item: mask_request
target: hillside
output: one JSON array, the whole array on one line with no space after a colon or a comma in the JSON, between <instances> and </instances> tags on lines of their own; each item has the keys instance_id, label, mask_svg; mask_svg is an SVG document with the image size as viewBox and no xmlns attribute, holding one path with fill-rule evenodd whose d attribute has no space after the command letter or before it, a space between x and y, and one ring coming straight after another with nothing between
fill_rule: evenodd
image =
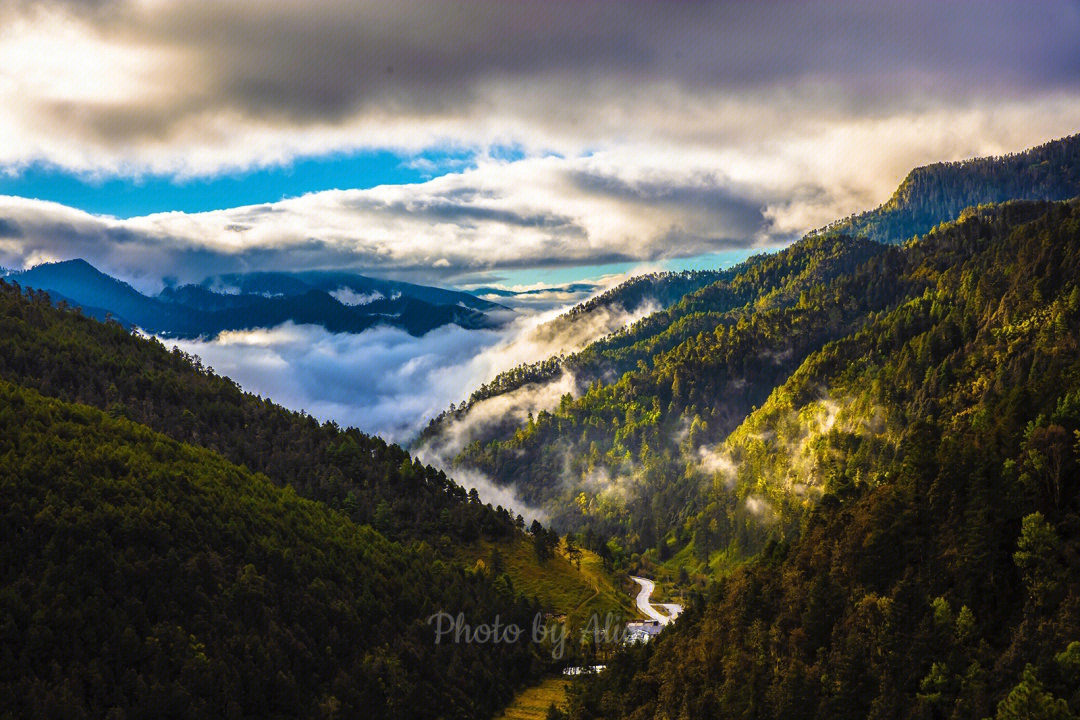
<instances>
[{"instance_id":1,"label":"hillside","mask_svg":"<svg viewBox=\"0 0 1080 720\"><path fill-rule=\"evenodd\" d=\"M890 199L877 209L834 222L817 233L859 236L886 243L901 243L910 238L924 234L940 223L955 220L964 208L1013 200L1066 200L1080 195L1080 135L1074 135L1021 152L1000 157L979 158L957 162L938 163L917 168L908 175Z\"/></svg>"},{"instance_id":2,"label":"hillside","mask_svg":"<svg viewBox=\"0 0 1080 720\"><path fill-rule=\"evenodd\" d=\"M475 503L442 472L421 465L400 448L351 428L343 429L288 410L243 391L230 380L202 367L198 360L151 339L136 337L116 323L107 324L53 307L44 293L23 294L16 286L0 281L0 378L66 401L88 404L148 426L175 439L220 452L226 459L265 474L280 485L292 485L302 494L346 510L357 524L372 524L393 538L438 540L440 536L472 540L482 531L503 536L513 529L512 517Z\"/></svg>"},{"instance_id":3,"label":"hillside","mask_svg":"<svg viewBox=\"0 0 1080 720\"><path fill-rule=\"evenodd\" d=\"M566 397L552 411L542 411L524 426L493 437L475 437L459 451L457 462L513 485L526 501L544 506L560 530L593 530L602 535L613 535L639 552L656 546L669 530L685 523L694 486L702 482L697 450L723 438L813 350L857 328L865 314L888 304L892 286L879 282L866 292L846 294L844 303L834 303L835 293L857 266L888 251L887 247L868 242L813 239L735 271L734 276L686 296L677 304L585 349L565 362L587 389L577 397Z\"/></svg>"},{"instance_id":4,"label":"hillside","mask_svg":"<svg viewBox=\"0 0 1080 720\"><path fill-rule=\"evenodd\" d=\"M901 254L897 277L924 287L888 311L871 315L858 331L813 353L723 447L740 494L752 492L781 519L798 503L816 497L801 534L775 534L757 560L723 579L654 648L622 657L599 681L579 683L571 717L737 716L784 717L1070 717L1080 709L1080 482L1080 338L1080 204L1016 204L980 211L915 243ZM806 433L826 398L837 406L816 433ZM762 528L777 528L776 518L760 517Z\"/></svg>"},{"instance_id":5,"label":"hillside","mask_svg":"<svg viewBox=\"0 0 1080 720\"><path fill-rule=\"evenodd\" d=\"M565 541L557 548L553 556L541 564L537 562L532 544L525 537L512 542L493 543L485 540L458 548L458 554L466 567L479 567L510 576L516 589L567 619L573 627L580 628L594 612L602 617L609 613L628 619L636 616L630 590L632 583L624 576L615 572L595 552L585 549L576 560L567 556Z\"/></svg>"},{"instance_id":6,"label":"hillside","mask_svg":"<svg viewBox=\"0 0 1080 720\"><path fill-rule=\"evenodd\" d=\"M609 384L663 350L673 348L694 334L715 328L717 312L743 306L771 294L776 298L818 280L828 280L829 267L811 268L818 260L807 256L814 244L805 241L773 256L759 255L727 271L656 273L637 276L577 306L548 324L550 328L563 330L610 309L632 310L652 305L658 312L648 314L630 328L612 328L613 332L575 353L536 360L503 373L475 390L465 402L433 419L417 442L440 448L440 455L452 459L470 440L485 442L505 436L519 425L512 419L485 418L483 424L470 421L469 415L491 415L473 410L487 399L517 395L532 396L531 391L569 376L578 394L596 380ZM1080 134L1011 155L931 165L914 169L889 200L879 208L835 222L809 235L808 240L815 238L859 237L887 244L899 244L958 218L965 208L1014 200L1064 200L1080 195ZM460 425L470 426L467 440L461 443Z\"/></svg>"},{"instance_id":7,"label":"hillside","mask_svg":"<svg viewBox=\"0 0 1080 720\"><path fill-rule=\"evenodd\" d=\"M726 271L684 271L651 273L635 276L604 292L576 305L564 313L536 328L531 337L538 343L558 343L562 345L589 345L598 339L625 332L628 319L646 317L669 307L688 294L731 275ZM444 412L432 420L416 441L417 446L436 441L455 423L466 419L475 406L490 398L508 395L531 386L545 383L562 376L564 372L579 373L578 361L580 353L575 351L524 364L501 373L474 391L462 404Z\"/></svg>"},{"instance_id":8,"label":"hillside","mask_svg":"<svg viewBox=\"0 0 1080 720\"><path fill-rule=\"evenodd\" d=\"M540 662L529 644L493 646L435 644L425 617L453 601L485 617L500 611L507 620L527 624L539 608L510 587L443 562L427 547L403 548L321 504L304 499L208 451L184 445L127 420L115 420L94 409L63 403L0 381L0 518L2 663L0 715L15 717L336 717L344 713L377 718L486 717L508 700L513 686L534 674Z\"/></svg>"},{"instance_id":9,"label":"hillside","mask_svg":"<svg viewBox=\"0 0 1080 720\"><path fill-rule=\"evenodd\" d=\"M764 416L756 412L810 354L857 331L878 313L886 312L927 289L926 281L916 271L904 276L905 255L889 245L843 234L845 229L863 234L864 226L844 221L772 255L758 256L726 272L668 307L565 357L552 358L512 371L477 391L469 403L437 418L421 437L422 446L460 467L483 472L548 511L558 529L612 535L650 564L663 563L676 575L680 567L703 574L716 573L725 562L754 555L772 532L796 533L807 501L783 499L779 514L787 527L764 530L755 517L766 499L733 471L732 452L753 452L768 458L783 457L774 446L751 443L761 432L749 429ZM900 188L889 213L919 209L920 216L935 216L929 228L960 216L970 202L998 196L1054 196L1073 192L1080 135L1014 155L914 170L912 177L942 179L937 190L925 195ZM838 403L824 395L787 432L812 442L818 424L834 422ZM880 209L859 217L865 220L893 217ZM977 187L990 194L971 196Z\"/></svg>"},{"instance_id":10,"label":"hillside","mask_svg":"<svg viewBox=\"0 0 1080 720\"><path fill-rule=\"evenodd\" d=\"M487 717L510 698L516 686L546 669L528 643L502 658L508 672L484 649L456 659L414 647L432 640L418 626L436 608L459 608L476 618L508 617L539 612L568 615L602 582L601 601L609 606L620 603L614 572L572 567L565 560L544 564L518 548L531 543L520 519L483 503L437 470L422 465L398 447L357 431L317 421L241 391L234 383L201 366L197 359L133 334L116 323L102 323L73 310L54 307L48 295L0 282L0 380L9 391L0 405L5 431L19 432L4 459L14 468L50 467L54 457L73 475L58 474L57 482L82 484L41 490L44 498L25 505L27 471L18 470L3 491L20 514L1 528L8 573L15 573L50 544L46 535L21 545L27 522L50 505L58 518L72 502L86 513L106 512L100 490L125 472L137 493L172 489L141 486L163 476L192 478L205 466L234 477L230 492L269 498L264 505L248 508L252 517L233 528L233 497L215 508L188 508L185 513L213 526L226 525L259 548L269 543L287 554L309 551L277 526L281 502L295 502L334 526L324 538L312 528L304 541L319 546L335 543L341 533L367 540L395 564L391 577L347 567L351 594L400 593L394 622L365 619L357 628L373 621L378 644L393 648L386 657L365 659L382 679L348 675L353 694L385 685L389 667L405 688L417 688L456 717ZM17 673L1 679L7 696L43 702L71 683L71 692L83 692L94 648L83 647L69 679L47 677L36 663L37 677ZM184 547L193 556L219 554L220 535L172 537L174 519L146 520L158 529L154 548ZM69 423L22 416L27 401L75 415L96 429L72 449L62 443L72 439ZM144 684L188 696L202 692L181 665L159 665ZM496 549L515 560L497 572L463 562L462 548L473 545ZM73 698L70 706L111 701L137 708L158 707L163 700L126 687L111 700ZM98 592L93 586L64 586L63 596L72 613L90 614ZM294 701L309 709L296 715L317 716L310 702L326 678L290 678ZM6 645L13 654L34 650L42 660L71 658L60 647L24 645L28 636L20 634ZM140 587L153 594L198 594L197 587L143 577ZM22 627L30 600L11 597L0 625ZM142 450L125 446L129 436L153 447L179 448L176 455L151 454L146 466L132 463ZM112 537L95 551L109 567L127 555L121 538ZM278 653L260 661L286 676L301 655ZM347 655L310 672L361 673L347 663L368 657ZM293 614L279 621L280 632L301 638L314 635ZM209 631L229 642L231 610L225 606ZM44 580L11 575L2 585L25 593ZM538 572L554 587L575 589L534 599ZM158 616L192 622L184 608L165 606ZM375 695L338 697L344 706L375 703ZM266 556L237 558L240 568L252 563L263 576ZM348 597L328 595L316 601L353 607ZM468 679L445 673L447 661L468 670ZM242 658L225 654L222 663L244 667ZM264 541L250 534L255 528L276 533ZM430 716L431 706L419 703L416 717ZM59 628L60 616L41 620L49 628ZM93 660L94 667L114 660L111 656ZM356 652L371 650L375 645L359 644ZM283 589L273 602L287 602ZM100 466L98 455L115 458ZM64 573L46 575L61 583ZM339 632L324 624L320 632Z\"/></svg>"}]
</instances>

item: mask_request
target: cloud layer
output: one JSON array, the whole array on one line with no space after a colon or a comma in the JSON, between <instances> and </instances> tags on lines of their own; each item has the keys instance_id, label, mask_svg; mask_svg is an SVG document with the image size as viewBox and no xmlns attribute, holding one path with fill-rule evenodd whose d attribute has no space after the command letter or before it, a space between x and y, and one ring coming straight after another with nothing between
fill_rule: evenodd
<instances>
[{"instance_id":1,"label":"cloud layer","mask_svg":"<svg viewBox=\"0 0 1080 720\"><path fill-rule=\"evenodd\" d=\"M922 163L1014 151L1080 130L1080 5L1070 0L1038 2L699 2L369 2L273 0L191 3L169 0L34 1L0 3L0 169L12 173L34 162L96 176L137 178L151 172L169 176L212 175L360 149L459 151L476 155L470 169L417 185L318 193L270 204L192 215L172 213L120 221L18 200L0 199L0 264L21 267L40 259L81 256L144 286L199 278L207 264L232 270L344 266L430 281L489 282L491 270L655 259L787 241L804 231L884 201L909 169Z\"/></svg>"},{"instance_id":2,"label":"cloud layer","mask_svg":"<svg viewBox=\"0 0 1080 720\"><path fill-rule=\"evenodd\" d=\"M267 396L288 407L306 411L319 419L336 421L401 442L408 442L435 416L501 372L522 364L579 349L592 341L644 316L656 308L647 305L631 313L602 309L564 325L556 332L544 323L559 311L521 316L499 329L469 330L453 325L440 327L418 338L396 328L378 326L358 334L333 334L318 326L285 325L261 330L226 332L211 340L164 341L201 357L207 365L239 382L247 390ZM575 390L570 379L553 395L516 398L514 406L521 416L557 403L559 395Z\"/></svg>"},{"instance_id":3,"label":"cloud layer","mask_svg":"<svg viewBox=\"0 0 1080 720\"><path fill-rule=\"evenodd\" d=\"M571 158L550 155L509 161L482 158L474 168L417 184L321 192L271 203L196 214L173 212L120 220L51 203L0 196L0 265L19 269L44 261L79 257L150 292L169 282L196 282L213 272L344 268L433 284L487 284L500 271L684 258L717 251L776 246L835 219L884 201L911 167L928 162L1015 151L1080 128L1080 99L1059 98L1030 106L894 117L832 127L764 150L759 145L701 150L673 147L617 147Z\"/></svg>"},{"instance_id":4,"label":"cloud layer","mask_svg":"<svg viewBox=\"0 0 1080 720\"><path fill-rule=\"evenodd\" d=\"M450 324L416 338L397 328L376 327L357 334L333 334L318 326L283 325L272 329L226 332L212 340L166 341L201 357L206 365L240 383L245 390L269 397L287 407L305 411L321 420L332 420L405 444L417 435L429 420L499 373L523 363L574 350L647 314L652 308L644 306L631 314L605 309L583 316L556 332L543 324L558 311L521 317L497 330L467 330ZM422 461L449 469L467 433L488 418L508 414L523 418L530 412L554 408L562 394L577 391L572 378L568 376L545 388L530 388L478 404L454 433L416 450ZM516 497L512 489L498 486L480 472L455 470L450 474L467 487L476 487L486 501L516 510L531 519L545 516Z\"/></svg>"},{"instance_id":5,"label":"cloud layer","mask_svg":"<svg viewBox=\"0 0 1080 720\"><path fill-rule=\"evenodd\" d=\"M439 142L476 144L515 143L572 154L616 139L620 142L705 147L755 141L790 127L879 118L934 109L985 108L1063 94L1074 96L1078 88L1080 13L1074 1L1016 2L809 3L491 2L301 2L286 0L189 3L178 0L101 0L97 2L10 2L0 12L0 94L5 140L0 147L0 164L42 159L87 170L208 172L359 145L420 148Z\"/></svg>"},{"instance_id":6,"label":"cloud layer","mask_svg":"<svg viewBox=\"0 0 1080 720\"><path fill-rule=\"evenodd\" d=\"M434 281L478 275L497 269L588 264L689 256L720 248L752 246L768 238L764 200L754 188L740 186L716 172L690 176L626 165L617 171L603 158L591 157L571 161L548 157L506 162L483 162L478 168L419 184L323 192L269 204L198 214L168 213L124 220L95 216L54 204L0 196L0 266L23 267L45 260L79 257L150 290L166 275L173 282L200 281L207 273L281 269L352 268Z\"/></svg>"}]
</instances>

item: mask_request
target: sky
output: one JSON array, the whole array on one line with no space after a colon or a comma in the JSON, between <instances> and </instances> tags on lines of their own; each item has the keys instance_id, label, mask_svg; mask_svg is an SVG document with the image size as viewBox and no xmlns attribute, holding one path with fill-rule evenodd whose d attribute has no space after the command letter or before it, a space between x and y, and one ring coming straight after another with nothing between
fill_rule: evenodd
<instances>
[{"instance_id":1,"label":"sky","mask_svg":"<svg viewBox=\"0 0 1080 720\"><path fill-rule=\"evenodd\" d=\"M1012 152L1080 129L1080 4L1074 1L994 2L419 2L99 0L0 1L0 266L15 268L79 256L147 291L217 272L264 269L353 268L373 275L462 287L497 284L528 285L604 272L602 268L694 262L715 254L782 246L812 228L884 201L911 167L930 162Z\"/></svg>"}]
</instances>

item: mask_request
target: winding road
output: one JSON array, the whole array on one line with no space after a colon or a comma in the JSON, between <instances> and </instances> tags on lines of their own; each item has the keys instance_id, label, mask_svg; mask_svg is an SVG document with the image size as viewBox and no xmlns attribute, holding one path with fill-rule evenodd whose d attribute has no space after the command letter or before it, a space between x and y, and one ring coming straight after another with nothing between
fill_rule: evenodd
<instances>
[{"instance_id":1,"label":"winding road","mask_svg":"<svg viewBox=\"0 0 1080 720\"><path fill-rule=\"evenodd\" d=\"M655 589L655 583L649 579L635 576L631 576L632 580L640 586L640 590L637 596L636 603L639 610L649 618L657 621L662 625L667 625L677 617L683 610L683 606L675 603L660 604L666 610L667 614L660 613L650 601L650 597Z\"/></svg>"}]
</instances>

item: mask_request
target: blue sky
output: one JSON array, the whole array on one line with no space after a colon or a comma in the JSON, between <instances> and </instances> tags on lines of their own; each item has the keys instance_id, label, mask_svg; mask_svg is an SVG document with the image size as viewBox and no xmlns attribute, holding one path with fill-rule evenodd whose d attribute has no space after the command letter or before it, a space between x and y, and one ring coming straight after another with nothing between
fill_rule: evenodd
<instances>
[{"instance_id":1,"label":"blue sky","mask_svg":"<svg viewBox=\"0 0 1080 720\"><path fill-rule=\"evenodd\" d=\"M623 275L644 269L677 272L688 270L710 270L730 268L758 253L775 251L778 247L764 247L759 248L728 250L696 255L690 257L665 259L646 264L634 262L611 263L554 268L539 268L498 272L497 282L508 287L525 287L537 283L554 286L559 286L611 276Z\"/></svg>"},{"instance_id":2,"label":"blue sky","mask_svg":"<svg viewBox=\"0 0 1080 720\"><path fill-rule=\"evenodd\" d=\"M309 193L335 189L363 189L385 184L420 183L447 173L474 167L473 152L435 150L419 154L409 154L383 150L358 150L304 158L263 168L226 171L202 177L179 177L174 174L139 174L135 176L78 172L55 165L38 163L0 173L0 194L55 202L91 213L126 218L170 211L195 213L277 201Z\"/></svg>"}]
</instances>

